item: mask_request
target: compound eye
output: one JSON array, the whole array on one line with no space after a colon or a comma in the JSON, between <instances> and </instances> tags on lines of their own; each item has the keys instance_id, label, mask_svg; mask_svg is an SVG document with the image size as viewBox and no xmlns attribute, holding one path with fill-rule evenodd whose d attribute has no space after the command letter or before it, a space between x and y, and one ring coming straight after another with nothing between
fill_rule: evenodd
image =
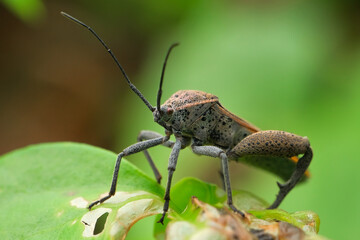
<instances>
[{"instance_id":1,"label":"compound eye","mask_svg":"<svg viewBox=\"0 0 360 240\"><path fill-rule=\"evenodd\" d=\"M167 108L167 112L166 110L167 115L172 115L174 111L173 108Z\"/></svg>"}]
</instances>

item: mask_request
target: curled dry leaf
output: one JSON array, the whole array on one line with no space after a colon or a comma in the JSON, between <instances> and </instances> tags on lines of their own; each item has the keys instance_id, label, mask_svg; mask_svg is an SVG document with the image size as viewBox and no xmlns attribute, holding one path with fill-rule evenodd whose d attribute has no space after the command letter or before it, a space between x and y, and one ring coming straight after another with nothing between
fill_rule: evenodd
<instances>
[{"instance_id":1,"label":"curled dry leaf","mask_svg":"<svg viewBox=\"0 0 360 240\"><path fill-rule=\"evenodd\" d=\"M315 234L313 230L307 232L302 229L287 222L273 219L260 219L249 213L245 213L245 218L244 218L225 207L221 208L216 208L193 197L192 200L191 211L196 212L194 211L198 210L195 221L182 221L184 220L170 222L166 231L166 239L201 239L205 240L220 239L234 239L251 240L255 239L264 240L296 240L325 239Z\"/></svg>"}]
</instances>

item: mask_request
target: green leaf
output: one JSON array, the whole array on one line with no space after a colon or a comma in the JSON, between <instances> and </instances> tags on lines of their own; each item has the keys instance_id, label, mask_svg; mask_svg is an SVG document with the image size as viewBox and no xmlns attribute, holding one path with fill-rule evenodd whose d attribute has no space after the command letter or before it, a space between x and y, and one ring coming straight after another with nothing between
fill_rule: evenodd
<instances>
[{"instance_id":1,"label":"green leaf","mask_svg":"<svg viewBox=\"0 0 360 240\"><path fill-rule=\"evenodd\" d=\"M83 144L73 143L50 143L30 146L7 154L0 158L0 213L0 236L4 239L52 239L56 238L65 239L80 239L85 228L81 220L83 215L89 212L86 208L71 207L71 201L75 204L86 205L91 201L97 200L100 194L105 193L109 189L112 177L113 168L117 155L109 151ZM142 190L143 192L130 197L128 201L144 198L162 198L164 191L158 184L124 159L121 164L117 191L133 191ZM100 207L120 207L115 204L105 203ZM112 211L108 218L115 218L116 212ZM125 200L122 204L127 204Z\"/></svg>"},{"instance_id":2,"label":"green leaf","mask_svg":"<svg viewBox=\"0 0 360 240\"><path fill-rule=\"evenodd\" d=\"M171 188L171 195L172 207L179 213L183 212L185 208L188 204L192 196L196 196L200 200L208 203L214 205L218 203L223 201L226 197L225 192L221 189L219 189L216 185L212 184L206 183L197 179L189 177L190 178L185 178L181 180L177 183Z\"/></svg>"},{"instance_id":3,"label":"green leaf","mask_svg":"<svg viewBox=\"0 0 360 240\"><path fill-rule=\"evenodd\" d=\"M96 236L97 239L107 239L111 238L122 239L127 235L131 227L141 219L162 213L164 189L154 180L143 173L124 159L121 163L117 191L115 195L99 206L94 207L92 211L85 209L90 202L99 198L101 193L107 194L107 190L112 178L113 165L116 158L116 154L99 148L77 143L50 143L31 146L12 152L0 157L0 223L0 236L5 239L77 239ZM203 182L193 178L185 178L172 187L171 194L170 210L165 219L165 225L155 224L154 234L158 239L162 239L166 236L197 236L201 239L214 239L210 236L216 236L220 239L224 239L224 233L221 229L229 224L234 224L236 232L250 236L254 233L246 229L255 229L264 233L269 223L273 231L267 234L277 235L289 229L299 235L315 236L319 228L319 219L317 215L309 211L290 213L280 210L264 210L267 203L250 193L243 191L233 191L234 204L240 209L247 211L245 220L226 207L226 195L224 191L215 185ZM145 237L144 228L140 228L140 234ZM210 226L217 225L213 230Z\"/></svg>"},{"instance_id":4,"label":"green leaf","mask_svg":"<svg viewBox=\"0 0 360 240\"><path fill-rule=\"evenodd\" d=\"M319 231L320 221L319 216L315 213L311 211L301 211L293 213L292 214L280 209L270 209L272 210L252 211L248 211L252 214L258 218L265 220L269 220L275 219L281 221L285 221L295 226L305 230L311 232L317 233Z\"/></svg>"}]
</instances>

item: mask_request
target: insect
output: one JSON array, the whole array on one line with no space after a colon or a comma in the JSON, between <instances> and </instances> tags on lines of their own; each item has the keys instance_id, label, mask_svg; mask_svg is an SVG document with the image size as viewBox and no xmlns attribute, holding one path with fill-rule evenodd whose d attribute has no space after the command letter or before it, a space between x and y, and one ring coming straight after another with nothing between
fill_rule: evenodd
<instances>
[{"instance_id":1,"label":"insect","mask_svg":"<svg viewBox=\"0 0 360 240\"><path fill-rule=\"evenodd\" d=\"M286 196L295 186L298 182L308 177L307 169L312 159L313 153L308 139L288 132L273 130L261 131L256 127L225 109L220 103L216 96L205 92L193 90L181 90L173 94L165 103L161 105L162 87L166 64L171 51L178 43L171 45L167 53L163 66L157 98L157 103L155 108L132 83L113 53L99 36L87 25L66 13L61 12L62 15L88 29L103 45L120 69L131 90L136 93L152 113L155 122L165 128L165 136L151 131L141 131L138 137L138 142L126 148L118 155L113 175L111 187L108 195L88 205L89 210L96 205L104 202L115 194L119 170L122 158L129 155L143 151L154 172L156 179L160 184L161 176L147 150L152 147L159 145L163 145L172 149L169 157L167 186L165 191L163 213L159 222L162 223L169 208L170 191L173 174L176 168L180 150L189 146L195 154L204 155L221 159L222 173L224 180L228 206L243 217L244 213L236 208L233 203L228 164L229 160L241 161L272 172L287 181L282 184L278 182L279 190L275 200L268 208L270 209L277 208ZM175 141L169 140L171 135L175 135ZM302 155L299 159L297 155Z\"/></svg>"}]
</instances>

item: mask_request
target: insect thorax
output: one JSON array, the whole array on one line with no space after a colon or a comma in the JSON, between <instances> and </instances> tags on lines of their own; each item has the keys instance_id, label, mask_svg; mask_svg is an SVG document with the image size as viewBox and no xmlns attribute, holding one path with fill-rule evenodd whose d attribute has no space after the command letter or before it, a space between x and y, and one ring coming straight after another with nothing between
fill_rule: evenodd
<instances>
[{"instance_id":1,"label":"insect thorax","mask_svg":"<svg viewBox=\"0 0 360 240\"><path fill-rule=\"evenodd\" d=\"M218 102L218 98L215 96L204 92L188 90L189 91L179 91L172 95L162 106L163 112L167 109L173 109L172 115L166 119L167 124L184 136L195 138L204 144L213 144L225 148L230 148L236 145L243 138L252 133L251 131L241 125L230 116L225 115L222 110L221 112L222 107Z\"/></svg>"}]
</instances>

